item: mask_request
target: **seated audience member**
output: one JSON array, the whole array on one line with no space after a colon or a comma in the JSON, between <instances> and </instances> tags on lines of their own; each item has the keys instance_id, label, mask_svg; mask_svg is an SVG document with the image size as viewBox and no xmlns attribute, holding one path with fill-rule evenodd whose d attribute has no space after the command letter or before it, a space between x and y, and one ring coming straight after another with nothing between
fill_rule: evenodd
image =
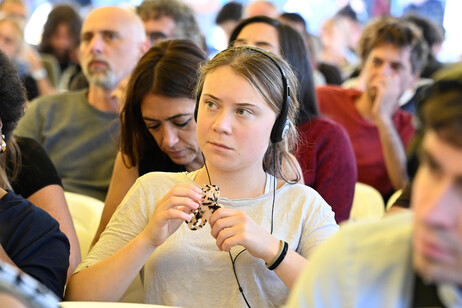
<instances>
[{"instance_id":1,"label":"seated audience member","mask_svg":"<svg viewBox=\"0 0 462 308\"><path fill-rule=\"evenodd\" d=\"M8 16L15 18L18 22L20 24L21 28L24 28L26 24L28 16L28 9L24 1L20 0L2 0L0 3L0 12L4 13L7 17Z\"/></svg>"},{"instance_id":2,"label":"seated audience member","mask_svg":"<svg viewBox=\"0 0 462 308\"><path fill-rule=\"evenodd\" d=\"M432 88L431 94L426 98L419 112L423 137L419 154L420 158L420 165L414 180L411 201L412 210L388 216L380 221L369 222L347 226L318 250L302 274L289 300L287 307L411 307L443 307L454 308L462 306L461 276L462 240L460 225L462 214L462 196L461 192L462 166L462 70L455 78L438 81Z\"/></svg>"},{"instance_id":3,"label":"seated audience member","mask_svg":"<svg viewBox=\"0 0 462 308\"><path fill-rule=\"evenodd\" d=\"M396 190L405 187L407 180L405 147L414 134L412 115L399 109L399 96L417 80L423 60L426 56L424 43L418 31L410 24L394 18L388 18L382 22L370 24L373 29L365 29L366 36L361 37L360 46L360 54L362 58L362 71L365 77L366 90L362 92L357 90L330 86L326 86L317 88L317 96L321 112L330 117L344 127L349 134L355 153L358 171L358 181L373 186L387 199Z\"/></svg>"},{"instance_id":4,"label":"seated audience member","mask_svg":"<svg viewBox=\"0 0 462 308\"><path fill-rule=\"evenodd\" d=\"M65 233L69 240L71 245L71 250L69 272L69 277L80 262L81 257L79 244L70 213L63 192L61 180L53 164L44 149L34 140L30 138L17 137L10 140L11 146L7 147L7 158L20 157L18 162L7 159L7 169L8 177L14 192L29 200L35 205L46 211L60 223L60 229ZM9 17L4 17L0 22L0 48L11 61L16 57L23 43L22 34L22 30L16 20ZM25 86L28 99L37 94L37 84L31 76L24 72L19 76ZM9 151L17 151L18 148L19 155L10 155ZM34 91L31 86L36 86Z\"/></svg>"},{"instance_id":5,"label":"seated audience member","mask_svg":"<svg viewBox=\"0 0 462 308\"><path fill-rule=\"evenodd\" d=\"M138 272L143 270L145 296L148 303L188 307L233 307L244 306L246 302L255 307L281 306L286 300L289 290L314 249L338 230L332 210L315 191L305 185L293 184L301 175L291 176L298 173L289 152L296 141L296 130L293 123L298 105L297 97L286 100L287 86L297 94L296 79L289 65L276 55L251 47L234 47L221 52L203 67L197 89L198 99L196 107L197 139L206 161L204 167L192 173L150 173L140 177L124 199L98 242L70 280L65 297L70 300L91 300L118 301ZM202 198L202 186L211 183L209 192L210 208L204 203L198 211ZM201 282L200 288L192 280Z\"/></svg>"},{"instance_id":6,"label":"seated audience member","mask_svg":"<svg viewBox=\"0 0 462 308\"><path fill-rule=\"evenodd\" d=\"M219 26L223 31L225 38L225 42L227 43L231 34L233 30L237 24L242 18L243 4L235 1L230 1L223 6L218 13L215 19L215 24Z\"/></svg>"},{"instance_id":7,"label":"seated audience member","mask_svg":"<svg viewBox=\"0 0 462 308\"><path fill-rule=\"evenodd\" d=\"M0 256L0 260L11 264L33 277L45 285L59 297L62 298L67 273L69 265L69 242L65 235L59 230L59 224L47 213L12 191L7 176L6 163L7 157L5 151L10 145L10 140L16 125L23 112L26 101L24 90L18 77L17 72L4 54L0 51L0 84L4 85L0 89L0 137ZM15 155L14 151L10 151L9 155Z\"/></svg>"},{"instance_id":8,"label":"seated audience member","mask_svg":"<svg viewBox=\"0 0 462 308\"><path fill-rule=\"evenodd\" d=\"M254 0L245 6L244 11L244 18L248 18L258 16L265 16L276 19L279 15L279 10L275 4L273 2L264 0Z\"/></svg>"},{"instance_id":9,"label":"seated audience member","mask_svg":"<svg viewBox=\"0 0 462 308\"><path fill-rule=\"evenodd\" d=\"M156 171L172 172L191 171L197 170L203 166L203 159L196 138L196 123L193 118L193 113L195 105L195 97L194 88L197 82L197 74L200 64L207 61L207 55L196 45L192 41L182 40L168 40L155 44L140 60L134 70L127 86L126 99L120 115L121 121L121 135L119 151L115 163L111 181L100 223L93 244L98 240L117 207L137 178L149 172Z\"/></svg>"},{"instance_id":10,"label":"seated audience member","mask_svg":"<svg viewBox=\"0 0 462 308\"><path fill-rule=\"evenodd\" d=\"M409 175L410 181L402 191L400 195L395 201L392 206L390 210L391 211L402 209L406 209L410 208L410 200L412 192L412 181L416 173L419 166L419 147L422 141L422 132L418 131L408 151L408 159L407 170ZM444 83L448 80L457 80L458 76L462 76L462 65L454 65L444 69L439 70L435 73L434 78L436 82L440 81ZM428 94L432 89L430 86L425 92L422 92L417 102L417 109L418 111L423 101L427 98Z\"/></svg>"},{"instance_id":11,"label":"seated audience member","mask_svg":"<svg viewBox=\"0 0 462 308\"><path fill-rule=\"evenodd\" d=\"M40 52L52 55L58 60L61 72L62 72L71 65L79 64L78 55L78 48L80 41L80 34L82 23L77 11L71 5L58 5L51 10L44 25L43 33L41 39L39 49Z\"/></svg>"},{"instance_id":12,"label":"seated audience member","mask_svg":"<svg viewBox=\"0 0 462 308\"><path fill-rule=\"evenodd\" d=\"M68 279L81 261L81 255L79 243L72 219L65 197L61 180L56 169L45 150L41 147L39 143L33 139L24 137L15 136L10 139L9 145L6 150L6 168L8 179L14 192L31 202L36 206L45 211L58 221L61 231L67 236L70 243L70 254L68 274Z\"/></svg>"},{"instance_id":13,"label":"seated audience member","mask_svg":"<svg viewBox=\"0 0 462 308\"><path fill-rule=\"evenodd\" d=\"M320 61L334 66L340 70L341 74L342 80L346 79L351 73L357 65L357 58L355 54L351 52L349 48L350 34L348 27L348 23L343 17L335 16L326 20L323 25L320 33L320 37L322 44L322 50L320 56Z\"/></svg>"},{"instance_id":14,"label":"seated audience member","mask_svg":"<svg viewBox=\"0 0 462 308\"><path fill-rule=\"evenodd\" d=\"M21 79L26 89L27 99L31 100L40 95L44 95L54 93L55 91L47 77L47 74L39 55L32 47L25 44L23 34L23 30L16 18L7 15L0 18L0 48L17 67ZM26 61L20 54L26 54Z\"/></svg>"},{"instance_id":15,"label":"seated audience member","mask_svg":"<svg viewBox=\"0 0 462 308\"><path fill-rule=\"evenodd\" d=\"M233 46L250 45L261 47L269 50L285 58L294 69L300 86L300 93L290 92L298 96L301 105L297 119L297 128L301 136L297 151L294 153L301 166L305 184L315 189L327 202L334 209L336 221L339 223L349 218L357 177L356 164L352 147L347 134L341 126L329 119L320 115L316 99L311 65L307 60L309 56L302 37L293 28L278 21L264 16L260 16L242 20L232 33L230 42Z\"/></svg>"},{"instance_id":16,"label":"seated audience member","mask_svg":"<svg viewBox=\"0 0 462 308\"><path fill-rule=\"evenodd\" d=\"M179 0L145 0L136 9L136 13L142 20L148 42L151 45L163 40L176 38L179 39L190 39L205 50L207 49L205 42L195 17L195 13L191 7ZM87 82L84 76L82 74L74 79L71 85L71 89L82 89L86 87Z\"/></svg>"},{"instance_id":17,"label":"seated audience member","mask_svg":"<svg viewBox=\"0 0 462 308\"><path fill-rule=\"evenodd\" d=\"M433 74L442 68L443 68L443 64L437 60L436 56L440 50L445 38L444 37L444 30L442 26L438 26L431 20L427 18L415 15L408 15L404 16L404 20L408 21L416 25L422 32L423 37L427 44L429 48L429 50L425 64L420 75L421 78L432 78Z\"/></svg>"},{"instance_id":18,"label":"seated audience member","mask_svg":"<svg viewBox=\"0 0 462 308\"><path fill-rule=\"evenodd\" d=\"M314 45L314 39L312 35L307 31L307 25L305 20L300 14L296 13L288 13L286 12L281 14L277 19L286 24L287 24L299 32L304 40L309 54L309 58L311 65L313 68L313 75L315 87L316 86L324 85L326 83L326 79L318 69L317 65L318 65L316 49Z\"/></svg>"},{"instance_id":19,"label":"seated audience member","mask_svg":"<svg viewBox=\"0 0 462 308\"><path fill-rule=\"evenodd\" d=\"M403 92L399 98L399 107L404 110L414 115L416 111L416 101L422 91L429 87L433 82L430 78L429 74L432 74L444 66L437 61L435 56L441 45L442 40L438 43L438 28L429 21L419 17L412 16L408 16L402 20L404 20L415 26L416 31L421 31L422 37L429 48L426 59L422 63L421 73L419 73L418 80L414 82ZM364 72L358 68L355 73L352 74L350 78L343 83L341 87L352 88L362 91L366 89ZM365 37L373 37L375 34L375 29L380 26L380 23L387 22L389 16L376 18L363 33L363 41L366 41Z\"/></svg>"},{"instance_id":20,"label":"seated audience member","mask_svg":"<svg viewBox=\"0 0 462 308\"><path fill-rule=\"evenodd\" d=\"M80 63L78 53L80 41L80 35L82 23L81 19L77 11L71 5L57 5L50 12L44 25L43 31L39 47L40 52L55 57L59 64L59 77L58 84L61 90L68 90L73 78L78 75L81 71Z\"/></svg>"},{"instance_id":21,"label":"seated audience member","mask_svg":"<svg viewBox=\"0 0 462 308\"><path fill-rule=\"evenodd\" d=\"M89 89L40 98L32 103L19 123L16 133L21 136L31 137L36 140L45 148L62 178L65 190L91 196L103 201L106 195L117 151L117 143L120 124L117 120L120 108L118 100L112 97L111 93L124 78L128 76L146 47L144 30L141 20L132 12L116 7L95 8L85 19L82 29L80 49L80 57L83 71L90 84Z\"/></svg>"},{"instance_id":22,"label":"seated audience member","mask_svg":"<svg viewBox=\"0 0 462 308\"><path fill-rule=\"evenodd\" d=\"M137 7L136 11L142 20L145 28L146 34L151 44L153 44L159 41L169 39L189 39L205 50L204 40L200 32L200 29L195 17L195 13L191 7L179 0L145 0Z\"/></svg>"},{"instance_id":23,"label":"seated audience member","mask_svg":"<svg viewBox=\"0 0 462 308\"><path fill-rule=\"evenodd\" d=\"M347 58L354 62L359 62L356 53L356 49L360 38L362 33L362 26L359 20L358 15L354 9L352 8L351 4L348 4L335 13L334 17L341 19L346 22L347 32L347 43L348 49L347 54Z\"/></svg>"}]
</instances>

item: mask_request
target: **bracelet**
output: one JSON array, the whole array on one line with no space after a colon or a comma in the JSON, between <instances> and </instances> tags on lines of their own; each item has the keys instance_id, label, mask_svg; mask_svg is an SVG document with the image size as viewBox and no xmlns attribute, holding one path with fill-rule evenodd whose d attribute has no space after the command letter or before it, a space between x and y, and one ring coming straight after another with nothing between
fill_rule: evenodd
<instances>
[{"instance_id":1,"label":"bracelet","mask_svg":"<svg viewBox=\"0 0 462 308\"><path fill-rule=\"evenodd\" d=\"M266 265L269 270L273 270L277 268L284 259L287 254L288 250L288 243L282 240L280 240L281 245L277 255L276 256L270 264L266 264Z\"/></svg>"},{"instance_id":2,"label":"bracelet","mask_svg":"<svg viewBox=\"0 0 462 308\"><path fill-rule=\"evenodd\" d=\"M31 72L31 75L35 80L39 80L46 77L47 76L47 72L45 68L40 68L42 69L35 70Z\"/></svg>"}]
</instances>

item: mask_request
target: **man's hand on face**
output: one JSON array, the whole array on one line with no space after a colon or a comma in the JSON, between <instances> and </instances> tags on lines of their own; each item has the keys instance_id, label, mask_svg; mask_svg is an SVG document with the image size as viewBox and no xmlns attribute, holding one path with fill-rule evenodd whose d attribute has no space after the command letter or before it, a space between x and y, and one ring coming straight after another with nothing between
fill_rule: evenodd
<instances>
[{"instance_id":1,"label":"man's hand on face","mask_svg":"<svg viewBox=\"0 0 462 308\"><path fill-rule=\"evenodd\" d=\"M377 76L370 84L372 104L372 114L375 122L387 120L391 120L394 114L399 107L399 98L401 94L401 89L400 80L397 75L393 74L387 75Z\"/></svg>"}]
</instances>

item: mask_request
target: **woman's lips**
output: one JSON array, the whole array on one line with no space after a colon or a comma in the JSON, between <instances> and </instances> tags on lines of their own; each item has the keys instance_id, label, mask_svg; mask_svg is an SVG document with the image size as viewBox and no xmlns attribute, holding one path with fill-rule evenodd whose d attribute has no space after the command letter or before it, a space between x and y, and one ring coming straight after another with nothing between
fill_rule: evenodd
<instances>
[{"instance_id":1,"label":"woman's lips","mask_svg":"<svg viewBox=\"0 0 462 308\"><path fill-rule=\"evenodd\" d=\"M209 144L210 144L217 148L225 150L231 150L233 149L223 144L215 142L209 142Z\"/></svg>"}]
</instances>

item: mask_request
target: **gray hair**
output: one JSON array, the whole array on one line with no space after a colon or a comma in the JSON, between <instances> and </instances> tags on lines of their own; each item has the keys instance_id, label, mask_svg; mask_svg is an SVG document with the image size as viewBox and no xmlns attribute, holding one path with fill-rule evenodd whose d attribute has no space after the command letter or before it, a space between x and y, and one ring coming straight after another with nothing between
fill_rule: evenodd
<instances>
[{"instance_id":1,"label":"gray hair","mask_svg":"<svg viewBox=\"0 0 462 308\"><path fill-rule=\"evenodd\" d=\"M136 12L141 18L144 21L151 19L155 20L164 16L171 17L175 22L175 31L173 39L190 39L199 46L203 48L204 42L200 29L195 17L195 13L191 7L178 0L145 0L136 8Z\"/></svg>"}]
</instances>

